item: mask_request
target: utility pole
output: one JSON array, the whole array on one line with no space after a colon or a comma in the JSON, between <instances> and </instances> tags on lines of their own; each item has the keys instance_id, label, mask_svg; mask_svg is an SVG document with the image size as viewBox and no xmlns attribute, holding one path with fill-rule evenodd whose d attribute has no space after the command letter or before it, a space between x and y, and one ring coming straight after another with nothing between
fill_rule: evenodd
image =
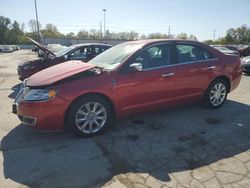
<instances>
[{"instance_id":1,"label":"utility pole","mask_svg":"<svg viewBox=\"0 0 250 188\"><path fill-rule=\"evenodd\" d=\"M106 19L105 21L106 17L105 19L105 14L107 10L108 9L102 9L102 10L104 13L104 32L103 36L105 39L106 35Z\"/></svg>"},{"instance_id":2,"label":"utility pole","mask_svg":"<svg viewBox=\"0 0 250 188\"><path fill-rule=\"evenodd\" d=\"M170 38L170 27L169 25L168 34L168 38Z\"/></svg>"},{"instance_id":3,"label":"utility pole","mask_svg":"<svg viewBox=\"0 0 250 188\"><path fill-rule=\"evenodd\" d=\"M39 32L40 34L39 29L39 25L38 18L37 7L36 0L34 0L35 8L36 15L37 27L37 32L38 42L40 42L40 35Z\"/></svg>"},{"instance_id":4,"label":"utility pole","mask_svg":"<svg viewBox=\"0 0 250 188\"><path fill-rule=\"evenodd\" d=\"M102 37L102 22L100 20L100 40Z\"/></svg>"},{"instance_id":5,"label":"utility pole","mask_svg":"<svg viewBox=\"0 0 250 188\"><path fill-rule=\"evenodd\" d=\"M215 41L215 36L216 32L214 27L213 37L213 41Z\"/></svg>"}]
</instances>

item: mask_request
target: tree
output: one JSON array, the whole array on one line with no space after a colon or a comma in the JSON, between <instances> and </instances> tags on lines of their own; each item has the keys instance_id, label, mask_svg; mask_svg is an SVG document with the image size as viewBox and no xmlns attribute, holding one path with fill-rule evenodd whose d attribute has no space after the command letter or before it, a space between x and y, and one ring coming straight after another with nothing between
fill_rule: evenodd
<instances>
[{"instance_id":1,"label":"tree","mask_svg":"<svg viewBox=\"0 0 250 188\"><path fill-rule=\"evenodd\" d=\"M44 37L59 38L64 36L63 34L59 32L56 26L50 23L48 24L46 24L45 29L42 29L41 32L42 36Z\"/></svg>"},{"instance_id":2,"label":"tree","mask_svg":"<svg viewBox=\"0 0 250 188\"><path fill-rule=\"evenodd\" d=\"M198 40L197 37L192 34L191 33L188 37L189 40L196 40L197 41Z\"/></svg>"},{"instance_id":3,"label":"tree","mask_svg":"<svg viewBox=\"0 0 250 188\"><path fill-rule=\"evenodd\" d=\"M33 32L33 33L38 31L37 25L37 21L33 19L32 19L30 20L29 20L28 24L30 28L31 32ZM38 27L41 28L41 25L39 21L38 23Z\"/></svg>"},{"instance_id":4,"label":"tree","mask_svg":"<svg viewBox=\"0 0 250 188\"><path fill-rule=\"evenodd\" d=\"M245 25L240 26L242 27L235 28L231 28L227 30L227 33L224 39L225 42L228 43L244 43L242 44L250 42L250 28L249 28Z\"/></svg>"},{"instance_id":5,"label":"tree","mask_svg":"<svg viewBox=\"0 0 250 188\"><path fill-rule=\"evenodd\" d=\"M188 37L189 36L185 33L181 33L177 35L177 38L180 39L187 39Z\"/></svg>"},{"instance_id":6,"label":"tree","mask_svg":"<svg viewBox=\"0 0 250 188\"><path fill-rule=\"evenodd\" d=\"M134 31L130 31L128 40L135 40L139 39L139 33L138 33Z\"/></svg>"},{"instance_id":7,"label":"tree","mask_svg":"<svg viewBox=\"0 0 250 188\"><path fill-rule=\"evenodd\" d=\"M140 35L140 39L144 40L145 38L146 40L146 36L147 35L144 34Z\"/></svg>"},{"instance_id":8,"label":"tree","mask_svg":"<svg viewBox=\"0 0 250 188\"><path fill-rule=\"evenodd\" d=\"M10 29L9 26L10 28L10 23L11 23L10 19L2 16L0 16L0 44L5 44L9 42L5 39L7 39L7 35Z\"/></svg>"},{"instance_id":9,"label":"tree","mask_svg":"<svg viewBox=\"0 0 250 188\"><path fill-rule=\"evenodd\" d=\"M148 34L147 38L150 39L163 39L166 38L164 39L168 38L167 34L160 33L156 32L158 33L152 33Z\"/></svg>"},{"instance_id":10,"label":"tree","mask_svg":"<svg viewBox=\"0 0 250 188\"><path fill-rule=\"evenodd\" d=\"M9 31L7 37L8 35L7 39L8 37L9 44L19 44L21 38L23 34L22 30L21 30L19 25L17 21L14 21L12 25L10 30Z\"/></svg>"},{"instance_id":11,"label":"tree","mask_svg":"<svg viewBox=\"0 0 250 188\"><path fill-rule=\"evenodd\" d=\"M66 34L66 37L72 39L76 36L75 35L73 32L69 32L71 33Z\"/></svg>"},{"instance_id":12,"label":"tree","mask_svg":"<svg viewBox=\"0 0 250 188\"><path fill-rule=\"evenodd\" d=\"M100 33L101 32L95 29L91 29L89 32L89 38L94 39L99 38ZM107 29L107 31L108 31L108 30Z\"/></svg>"},{"instance_id":13,"label":"tree","mask_svg":"<svg viewBox=\"0 0 250 188\"><path fill-rule=\"evenodd\" d=\"M82 30L78 32L77 37L80 39L89 39L89 32L85 30Z\"/></svg>"}]
</instances>

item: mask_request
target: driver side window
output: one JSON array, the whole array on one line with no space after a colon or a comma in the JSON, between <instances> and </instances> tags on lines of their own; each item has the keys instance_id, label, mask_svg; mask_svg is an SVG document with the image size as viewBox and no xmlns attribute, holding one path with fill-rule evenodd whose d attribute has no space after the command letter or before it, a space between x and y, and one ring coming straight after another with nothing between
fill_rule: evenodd
<instances>
[{"instance_id":1,"label":"driver side window","mask_svg":"<svg viewBox=\"0 0 250 188\"><path fill-rule=\"evenodd\" d=\"M170 46L165 44L160 44L162 45L158 45L150 47L146 49L141 52L135 57L133 59L131 62L132 63L141 63L144 70L155 68L163 66L170 64Z\"/></svg>"},{"instance_id":2,"label":"driver side window","mask_svg":"<svg viewBox=\"0 0 250 188\"><path fill-rule=\"evenodd\" d=\"M88 58L89 54L91 53L89 48L85 47L81 48L80 48L76 50L71 53L69 58L72 59L83 59Z\"/></svg>"}]
</instances>

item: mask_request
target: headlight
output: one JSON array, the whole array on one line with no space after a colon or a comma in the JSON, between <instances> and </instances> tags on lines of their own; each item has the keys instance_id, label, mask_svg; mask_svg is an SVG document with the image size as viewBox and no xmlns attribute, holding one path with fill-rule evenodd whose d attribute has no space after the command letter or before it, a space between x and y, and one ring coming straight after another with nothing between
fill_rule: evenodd
<instances>
[{"instance_id":1,"label":"headlight","mask_svg":"<svg viewBox=\"0 0 250 188\"><path fill-rule=\"evenodd\" d=\"M58 92L58 90L56 89L32 89L28 90L26 94L24 96L24 100L27 101L41 101L50 99L56 96Z\"/></svg>"}]
</instances>

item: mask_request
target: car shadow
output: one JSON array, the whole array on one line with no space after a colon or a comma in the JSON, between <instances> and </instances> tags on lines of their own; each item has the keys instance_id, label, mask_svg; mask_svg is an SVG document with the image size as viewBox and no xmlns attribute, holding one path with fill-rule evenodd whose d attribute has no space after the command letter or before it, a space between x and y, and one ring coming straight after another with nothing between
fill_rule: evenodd
<instances>
[{"instance_id":1,"label":"car shadow","mask_svg":"<svg viewBox=\"0 0 250 188\"><path fill-rule=\"evenodd\" d=\"M18 83L20 84L17 84L11 88L12 92L13 93L11 93L7 96L12 99L16 99L15 98L19 92L20 90L21 84L23 83Z\"/></svg>"},{"instance_id":2,"label":"car shadow","mask_svg":"<svg viewBox=\"0 0 250 188\"><path fill-rule=\"evenodd\" d=\"M172 178L169 174L193 170L211 164L220 160L240 154L248 150L250 146L250 118L249 116L250 106L239 102L228 100L222 108L215 110L202 109L198 104L184 105L152 113L137 116L122 120L117 120L109 131L102 135L89 139L80 139L69 133L41 133L35 132L22 125L18 126L11 131L2 139L1 144L4 160L3 164L5 177L17 182L33 187L90 187L97 184L102 184L116 175L132 172L137 173L148 174L160 181L167 182ZM97 173L90 173L92 169L93 172L99 171Z\"/></svg>"},{"instance_id":3,"label":"car shadow","mask_svg":"<svg viewBox=\"0 0 250 188\"><path fill-rule=\"evenodd\" d=\"M94 138L95 141L103 151L105 155L113 166L112 173L116 175L124 173L133 172L143 174L147 173L161 181L166 182L171 179L169 175L173 173L193 170L205 166L210 165L217 161L237 155L249 150L250 146L250 106L236 101L228 100L222 108L214 110L205 109L196 104L190 104L179 106L169 109L162 110L158 112L141 115L125 120L117 122L113 127L113 131L110 131L103 135Z\"/></svg>"}]
</instances>

